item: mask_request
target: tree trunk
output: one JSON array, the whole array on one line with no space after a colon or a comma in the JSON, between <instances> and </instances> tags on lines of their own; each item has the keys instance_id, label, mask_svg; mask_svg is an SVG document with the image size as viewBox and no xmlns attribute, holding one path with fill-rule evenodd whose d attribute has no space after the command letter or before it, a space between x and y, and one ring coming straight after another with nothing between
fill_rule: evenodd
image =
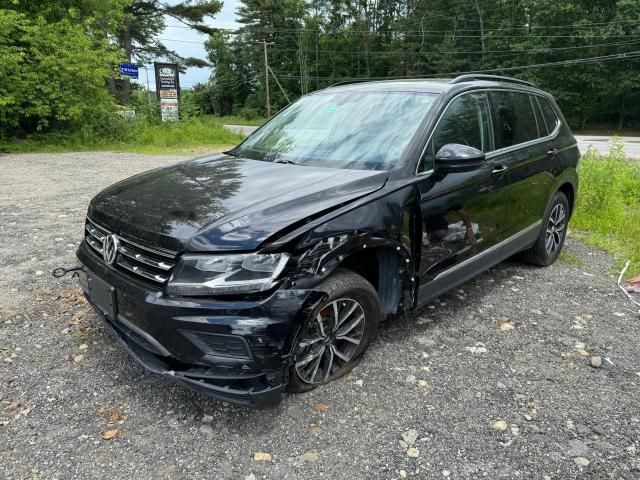
<instances>
[{"instance_id":1,"label":"tree trunk","mask_svg":"<svg viewBox=\"0 0 640 480\"><path fill-rule=\"evenodd\" d=\"M123 47L125 51L126 58L128 63L131 63L132 57L132 18L128 14L125 18L125 27L123 35ZM122 82L122 89L120 97L120 102L123 106L128 103L130 99L130 81L129 77L125 77Z\"/></svg>"},{"instance_id":2,"label":"tree trunk","mask_svg":"<svg viewBox=\"0 0 640 480\"><path fill-rule=\"evenodd\" d=\"M623 92L622 101L622 102L619 115L618 130L619 132L623 129L624 125L625 105L625 99L624 94Z\"/></svg>"},{"instance_id":3,"label":"tree trunk","mask_svg":"<svg viewBox=\"0 0 640 480\"><path fill-rule=\"evenodd\" d=\"M117 89L116 82L115 78L107 78L106 83L107 81L107 86L110 92L114 97L116 99L118 94ZM109 40L108 39L108 32L105 31L103 35L105 39Z\"/></svg>"}]
</instances>

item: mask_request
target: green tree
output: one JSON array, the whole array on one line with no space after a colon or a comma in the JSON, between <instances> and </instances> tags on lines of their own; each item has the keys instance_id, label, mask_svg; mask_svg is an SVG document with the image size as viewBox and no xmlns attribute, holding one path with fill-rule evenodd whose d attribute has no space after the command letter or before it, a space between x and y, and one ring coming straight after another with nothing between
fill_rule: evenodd
<instances>
[{"instance_id":1,"label":"green tree","mask_svg":"<svg viewBox=\"0 0 640 480\"><path fill-rule=\"evenodd\" d=\"M240 44L232 40L230 35L225 33L217 33L209 37L205 44L209 59L213 67L213 72L208 87L200 87L200 103L207 112L219 115L230 115L234 111L244 107L246 100L256 89L256 83L253 77L254 73L252 66L244 56L244 50Z\"/></svg>"},{"instance_id":2,"label":"green tree","mask_svg":"<svg viewBox=\"0 0 640 480\"><path fill-rule=\"evenodd\" d=\"M110 115L113 110L113 100L105 87L105 80L114 74L113 68L121 58L118 50L111 44L102 31L96 31L98 19L71 7L64 17L56 18L52 8L48 10L22 12L10 9L0 9L0 57L2 61L0 72L0 135L6 136L49 129L56 127L78 127L82 125L90 125Z\"/></svg>"},{"instance_id":3,"label":"green tree","mask_svg":"<svg viewBox=\"0 0 640 480\"><path fill-rule=\"evenodd\" d=\"M222 0L186 0L173 4L158 0L131 0L129 5L125 9L122 27L118 32L118 41L125 54L126 62L146 63L158 58L162 58L177 63L183 67L203 67L209 65L204 60L193 57L183 57L173 50L168 48L162 41L157 38L166 26L165 18L170 17L176 19L186 27L200 32L210 34L216 31L205 24L206 18L213 18L220 10L222 6ZM129 78L124 78L120 92L121 103L127 103L130 95L130 87ZM110 87L115 90L113 82Z\"/></svg>"}]
</instances>

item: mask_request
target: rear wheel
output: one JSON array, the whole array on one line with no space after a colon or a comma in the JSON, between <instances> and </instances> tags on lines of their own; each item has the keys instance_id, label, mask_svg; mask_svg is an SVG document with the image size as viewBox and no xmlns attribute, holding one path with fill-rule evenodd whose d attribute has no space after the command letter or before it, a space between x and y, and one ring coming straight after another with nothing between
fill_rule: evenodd
<instances>
[{"instance_id":1,"label":"rear wheel","mask_svg":"<svg viewBox=\"0 0 640 480\"><path fill-rule=\"evenodd\" d=\"M292 392L305 392L343 376L356 366L376 333L380 318L379 304L376 290L365 278L348 270L340 269L316 288L329 294L327 298L313 313L302 329L295 351L294 363L291 369L288 390Z\"/></svg>"},{"instance_id":2,"label":"rear wheel","mask_svg":"<svg viewBox=\"0 0 640 480\"><path fill-rule=\"evenodd\" d=\"M559 255L565 239L569 217L569 207L567 198L563 192L557 192L545 213L539 238L533 246L522 254L523 260L536 265L547 266L553 263Z\"/></svg>"}]
</instances>

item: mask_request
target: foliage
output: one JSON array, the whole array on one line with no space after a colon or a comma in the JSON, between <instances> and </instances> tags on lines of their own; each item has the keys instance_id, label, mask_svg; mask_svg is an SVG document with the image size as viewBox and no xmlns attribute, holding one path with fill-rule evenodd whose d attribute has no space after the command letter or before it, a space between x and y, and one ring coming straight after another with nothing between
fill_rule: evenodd
<instances>
[{"instance_id":1,"label":"foliage","mask_svg":"<svg viewBox=\"0 0 640 480\"><path fill-rule=\"evenodd\" d=\"M83 17L77 9L68 9L66 17L56 21L49 21L39 13L33 16L10 9L2 9L0 13L0 57L2 61L0 72L0 136L5 137L23 132L32 132L54 127L75 127L92 125L104 121L111 116L113 109L113 100L105 88L105 79L113 74L113 67L120 58L119 52L104 38L104 33L97 34L95 19Z\"/></svg>"},{"instance_id":2,"label":"foliage","mask_svg":"<svg viewBox=\"0 0 640 480\"><path fill-rule=\"evenodd\" d=\"M131 0L125 11L124 23L119 31L119 41L129 61L135 60L140 62L147 63L157 58L165 58L185 66L205 67L207 63L197 58L184 58L164 45L164 43L156 38L164 29L166 25L166 17L170 17L179 21L184 26L205 33L212 33L216 30L204 24L205 19L212 18L219 12L222 6L222 0L201 0L197 1L187 0L169 3L157 0Z\"/></svg>"},{"instance_id":3,"label":"foliage","mask_svg":"<svg viewBox=\"0 0 640 480\"><path fill-rule=\"evenodd\" d=\"M204 33L213 33L215 30L205 24L205 20L212 17L219 12L222 6L222 0L187 0L169 3L159 0L129 0L124 12L123 21L117 31L117 40L123 51L127 62L148 63L157 59L162 59L177 63L182 67L203 67L208 66L207 62L199 58L191 57L183 57L175 51L168 48L158 37L166 27L166 18L170 17L179 21L183 27L191 29ZM131 83L128 77L118 80L111 79L109 83L110 90L118 96L121 104L127 104L130 100Z\"/></svg>"},{"instance_id":4,"label":"foliage","mask_svg":"<svg viewBox=\"0 0 640 480\"><path fill-rule=\"evenodd\" d=\"M66 132L56 132L35 134L23 140L0 144L0 151L11 152L50 152L96 150L116 150L146 153L167 153L174 152L205 153L237 144L244 137L222 128L223 123L233 123L223 118L204 116L174 122L154 123L143 117L134 120L118 117L112 120L100 130L79 129L72 133Z\"/></svg>"},{"instance_id":5,"label":"foliage","mask_svg":"<svg viewBox=\"0 0 640 480\"><path fill-rule=\"evenodd\" d=\"M603 61L549 68L517 69L522 66L637 51L640 34L640 0L596 1L558 0L415 0L408 2L397 0L290 0L282 1L242 0L238 13L238 21L242 26L235 34L219 36L205 44L215 71L210 83L227 112L232 97L234 111L247 105L264 113L265 97L262 40L273 43L269 48L269 63L290 98L347 79L428 76L487 70L531 80L555 95L572 125L581 128L593 122L615 123L619 127L640 125L640 72L633 60ZM271 78L271 97L274 111L285 105L286 100Z\"/></svg>"},{"instance_id":6,"label":"foliage","mask_svg":"<svg viewBox=\"0 0 640 480\"><path fill-rule=\"evenodd\" d=\"M610 251L616 259L618 268L622 266L626 260L631 260L630 273L640 273L640 208L640 164L626 161L621 143L613 143L610 154L604 156L592 149L582 159L580 169L580 186L576 211L572 219L571 226L589 243Z\"/></svg>"}]
</instances>

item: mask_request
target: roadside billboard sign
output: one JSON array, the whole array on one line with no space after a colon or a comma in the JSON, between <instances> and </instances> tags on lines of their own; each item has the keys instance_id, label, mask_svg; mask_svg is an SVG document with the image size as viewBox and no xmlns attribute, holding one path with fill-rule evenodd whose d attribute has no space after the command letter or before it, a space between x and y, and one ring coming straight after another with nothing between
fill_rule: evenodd
<instances>
[{"instance_id":1,"label":"roadside billboard sign","mask_svg":"<svg viewBox=\"0 0 640 480\"><path fill-rule=\"evenodd\" d=\"M179 72L178 65L174 63L154 63L155 71L157 97L160 103L162 121L175 121L179 119L179 95L180 91L179 80Z\"/></svg>"},{"instance_id":2,"label":"roadside billboard sign","mask_svg":"<svg viewBox=\"0 0 640 480\"><path fill-rule=\"evenodd\" d=\"M167 99L161 98L160 103L162 121L175 121L179 120L178 99Z\"/></svg>"}]
</instances>

